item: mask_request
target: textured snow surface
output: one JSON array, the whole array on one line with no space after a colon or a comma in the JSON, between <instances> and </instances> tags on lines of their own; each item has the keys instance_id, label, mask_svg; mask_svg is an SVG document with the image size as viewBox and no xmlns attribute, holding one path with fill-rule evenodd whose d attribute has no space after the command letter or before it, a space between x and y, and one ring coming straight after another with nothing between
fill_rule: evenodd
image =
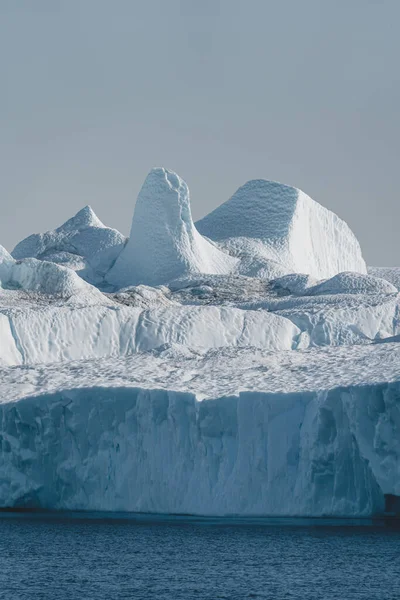
<instances>
[{"instance_id":1,"label":"textured snow surface","mask_svg":"<svg viewBox=\"0 0 400 600\"><path fill-rule=\"evenodd\" d=\"M73 217L56 229L42 234L33 234L20 242L14 249L12 254L15 259L22 259L31 257L60 264L78 272L81 277L91 283L100 284L105 274L109 270L124 247L126 240L124 236L116 230L104 226L92 210L90 206L86 206Z\"/></svg>"},{"instance_id":2,"label":"textured snow surface","mask_svg":"<svg viewBox=\"0 0 400 600\"><path fill-rule=\"evenodd\" d=\"M329 279L317 284L307 291L307 295L336 294L386 294L397 293L397 289L393 284L382 278L351 272L342 272Z\"/></svg>"},{"instance_id":3,"label":"textured snow surface","mask_svg":"<svg viewBox=\"0 0 400 600\"><path fill-rule=\"evenodd\" d=\"M46 297L57 298L69 304L89 305L95 303L104 303L105 299L100 291L83 280L72 270L57 264L32 258L21 260L15 260L5 251L0 254L0 285L1 289L0 294L5 303L15 307L13 295L9 290L19 290L36 292Z\"/></svg>"},{"instance_id":4,"label":"textured snow surface","mask_svg":"<svg viewBox=\"0 0 400 600\"><path fill-rule=\"evenodd\" d=\"M275 182L262 180L255 180L245 183L230 199L195 224L200 233L217 242L235 256L249 256L274 260L293 272L307 273L319 279L330 277L342 271L367 272L358 241L346 223L298 189Z\"/></svg>"},{"instance_id":5,"label":"textured snow surface","mask_svg":"<svg viewBox=\"0 0 400 600\"><path fill-rule=\"evenodd\" d=\"M23 307L0 307L0 322L3 334L3 342L0 346L0 363L11 365L59 362L77 359L124 355L140 351L150 350L167 343L175 343L202 348L255 345L262 348L278 350L296 348L302 335L300 329L287 318L264 311L241 310L233 307L213 306L188 307L175 305L146 309L118 304L110 301L87 306L61 305L56 300L53 304L45 303L33 305L27 301Z\"/></svg>"},{"instance_id":6,"label":"textured snow surface","mask_svg":"<svg viewBox=\"0 0 400 600\"><path fill-rule=\"evenodd\" d=\"M230 273L238 261L228 255L223 253L198 233L193 223L190 206L189 191L186 183L177 174L162 168L155 168L148 175L138 196L132 223L130 238L126 247L122 252L107 277L108 282L120 288L125 286L141 284L158 285L191 273Z\"/></svg>"},{"instance_id":7,"label":"textured snow surface","mask_svg":"<svg viewBox=\"0 0 400 600\"><path fill-rule=\"evenodd\" d=\"M111 356L118 356L154 349L167 343L177 343L183 346L206 348L254 346L275 351L313 346L365 344L400 334L398 294L343 294L308 296L295 296L285 293L264 281L234 276L211 276L199 279L173 282L170 289L141 286L126 289L114 294L104 294L81 279L72 271L50 263L27 259L13 267L18 273L20 286L13 278L13 289L0 289L0 319L2 334L0 349L0 362L7 365L47 363Z\"/></svg>"},{"instance_id":8,"label":"textured snow surface","mask_svg":"<svg viewBox=\"0 0 400 600\"><path fill-rule=\"evenodd\" d=\"M375 346L277 353L260 352L255 349L209 351L204 355L170 346L159 352L110 361L82 362L47 367L2 369L0 430L2 436L0 502L2 506L38 506L50 508L215 514L312 515L368 515L384 511L384 494L400 494L400 360L400 347L397 343Z\"/></svg>"},{"instance_id":9,"label":"textured snow surface","mask_svg":"<svg viewBox=\"0 0 400 600\"><path fill-rule=\"evenodd\" d=\"M395 286L397 290L400 290L400 267L368 267L368 274L372 275L372 276L381 278L386 280Z\"/></svg>"}]
</instances>

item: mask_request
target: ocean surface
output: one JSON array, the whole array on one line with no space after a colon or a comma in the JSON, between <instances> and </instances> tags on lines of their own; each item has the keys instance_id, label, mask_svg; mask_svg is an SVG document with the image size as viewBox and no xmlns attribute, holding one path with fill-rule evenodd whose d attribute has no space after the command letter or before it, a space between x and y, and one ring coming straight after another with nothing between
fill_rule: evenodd
<instances>
[{"instance_id":1,"label":"ocean surface","mask_svg":"<svg viewBox=\"0 0 400 600\"><path fill-rule=\"evenodd\" d=\"M239 520L117 516L90 514L72 514L0 513L0 598L8 600L78 600L156 599L161 600L221 599L322 600L400 600L400 527L391 521L293 520L289 519Z\"/></svg>"}]
</instances>

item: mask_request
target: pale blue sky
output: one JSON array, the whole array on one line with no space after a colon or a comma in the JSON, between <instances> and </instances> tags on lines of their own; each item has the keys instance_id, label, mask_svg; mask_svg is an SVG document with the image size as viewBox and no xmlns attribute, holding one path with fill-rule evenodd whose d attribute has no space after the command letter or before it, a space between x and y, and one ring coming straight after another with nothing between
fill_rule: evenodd
<instances>
[{"instance_id":1,"label":"pale blue sky","mask_svg":"<svg viewBox=\"0 0 400 600\"><path fill-rule=\"evenodd\" d=\"M179 173L190 185L194 218L199 218L227 199L244 182L253 178L268 178L295 185L344 218L357 234L369 265L400 265L398 224L400 219L397 176L399 156L400 50L400 2L396 0L0 0L0 118L1 202L0 243L10 249L27 234L56 227L88 202L104 222L128 234L136 195L150 167L162 165Z\"/></svg>"}]
</instances>

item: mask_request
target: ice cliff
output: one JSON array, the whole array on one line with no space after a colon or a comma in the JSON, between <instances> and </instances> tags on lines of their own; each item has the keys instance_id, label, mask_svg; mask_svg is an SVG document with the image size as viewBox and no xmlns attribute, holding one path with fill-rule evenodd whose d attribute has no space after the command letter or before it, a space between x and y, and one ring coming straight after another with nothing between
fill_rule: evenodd
<instances>
[{"instance_id":1,"label":"ice cliff","mask_svg":"<svg viewBox=\"0 0 400 600\"><path fill-rule=\"evenodd\" d=\"M305 351L267 354L250 348L237 354L213 351L202 357L170 348L157 354L137 355L126 360L64 365L2 374L2 394L9 392L9 401L0 405L0 433L3 447L0 456L0 506L225 515L262 515L363 516L384 513L386 494L400 495L400 464L399 355L398 344L378 346L375 356L369 347L360 347L357 352ZM387 384L373 381L383 361ZM361 386L365 370L369 371L370 384Z\"/></svg>"}]
</instances>

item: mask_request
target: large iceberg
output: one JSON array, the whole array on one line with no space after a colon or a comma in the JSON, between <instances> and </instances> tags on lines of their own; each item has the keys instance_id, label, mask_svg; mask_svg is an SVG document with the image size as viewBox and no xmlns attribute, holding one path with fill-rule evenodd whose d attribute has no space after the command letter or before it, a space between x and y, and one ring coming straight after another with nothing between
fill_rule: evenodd
<instances>
[{"instance_id":1,"label":"large iceberg","mask_svg":"<svg viewBox=\"0 0 400 600\"><path fill-rule=\"evenodd\" d=\"M225 515L367 516L385 511L385 496L400 495L400 475L399 344L373 346L354 347L354 351L310 351L267 353L250 348L239 351L211 351L204 356L170 347L159 352L122 359L31 368L28 372L17 368L2 373L2 395L9 398L0 407L2 450L0 457L0 506ZM382 374L387 383L379 383Z\"/></svg>"},{"instance_id":2,"label":"large iceberg","mask_svg":"<svg viewBox=\"0 0 400 600\"><path fill-rule=\"evenodd\" d=\"M285 266L291 273L296 272L307 273L319 279L330 277L342 271L354 271L366 274L366 266L362 256L359 243L347 224L336 215L313 200L301 190L272 181L254 180L246 183L227 201L195 224L199 232L218 243L227 251L235 256L256 258L260 261L271 259Z\"/></svg>"},{"instance_id":3,"label":"large iceberg","mask_svg":"<svg viewBox=\"0 0 400 600\"><path fill-rule=\"evenodd\" d=\"M231 199L195 225L192 219L187 185L177 174L161 168L152 170L139 193L129 239L102 224L88 206L56 230L28 237L10 254L0 245L0 508L30 508L160 512L214 515L307 515L364 516L378 514L395 505L400 494L400 306L398 268L366 268L356 238L345 223L297 189L267 181L247 182Z\"/></svg>"}]
</instances>

